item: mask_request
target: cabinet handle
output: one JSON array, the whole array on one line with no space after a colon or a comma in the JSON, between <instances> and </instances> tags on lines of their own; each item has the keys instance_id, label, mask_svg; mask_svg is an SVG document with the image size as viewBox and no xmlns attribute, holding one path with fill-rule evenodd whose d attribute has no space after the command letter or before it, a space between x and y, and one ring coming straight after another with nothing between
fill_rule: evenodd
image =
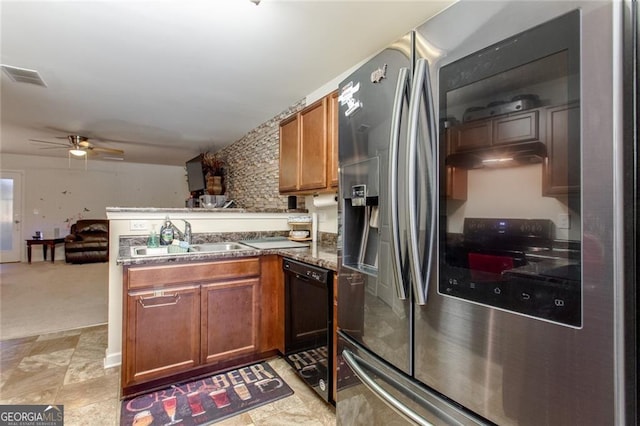
<instances>
[{"instance_id":1,"label":"cabinet handle","mask_svg":"<svg viewBox=\"0 0 640 426\"><path fill-rule=\"evenodd\" d=\"M149 308L176 305L180 299L180 295L176 294L171 295L163 295L148 297L147 298L141 297L137 300L144 309Z\"/></svg>"}]
</instances>

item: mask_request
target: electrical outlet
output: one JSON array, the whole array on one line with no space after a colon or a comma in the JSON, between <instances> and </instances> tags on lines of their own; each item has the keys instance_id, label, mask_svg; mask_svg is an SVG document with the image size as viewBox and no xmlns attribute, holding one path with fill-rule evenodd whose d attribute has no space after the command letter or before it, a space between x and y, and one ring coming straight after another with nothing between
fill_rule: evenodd
<instances>
[{"instance_id":1,"label":"electrical outlet","mask_svg":"<svg viewBox=\"0 0 640 426\"><path fill-rule=\"evenodd\" d=\"M569 229L570 227L570 216L569 214L559 213L557 219L557 227L560 229Z\"/></svg>"},{"instance_id":2,"label":"electrical outlet","mask_svg":"<svg viewBox=\"0 0 640 426\"><path fill-rule=\"evenodd\" d=\"M130 223L130 230L133 231L147 231L148 229L148 221L146 220L131 220Z\"/></svg>"}]
</instances>

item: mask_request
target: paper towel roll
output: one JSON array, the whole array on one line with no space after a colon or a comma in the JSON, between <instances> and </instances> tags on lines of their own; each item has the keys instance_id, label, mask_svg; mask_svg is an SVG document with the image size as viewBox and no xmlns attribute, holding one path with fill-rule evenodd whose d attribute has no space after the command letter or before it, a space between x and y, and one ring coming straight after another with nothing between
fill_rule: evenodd
<instances>
[{"instance_id":1,"label":"paper towel roll","mask_svg":"<svg viewBox=\"0 0 640 426\"><path fill-rule=\"evenodd\" d=\"M312 229L311 231L312 241L315 242L317 241L318 231L318 217L317 213L312 213Z\"/></svg>"},{"instance_id":2,"label":"paper towel roll","mask_svg":"<svg viewBox=\"0 0 640 426\"><path fill-rule=\"evenodd\" d=\"M337 205L337 196L334 194L321 194L313 197L313 206L319 208L335 206Z\"/></svg>"}]
</instances>

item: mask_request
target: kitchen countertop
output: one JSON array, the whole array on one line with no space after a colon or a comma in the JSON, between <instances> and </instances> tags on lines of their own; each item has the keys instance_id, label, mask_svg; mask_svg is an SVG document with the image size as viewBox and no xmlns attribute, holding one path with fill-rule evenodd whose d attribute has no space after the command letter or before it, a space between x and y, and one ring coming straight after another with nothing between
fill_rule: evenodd
<instances>
[{"instance_id":1,"label":"kitchen countertop","mask_svg":"<svg viewBox=\"0 0 640 426\"><path fill-rule=\"evenodd\" d=\"M310 247L298 248L256 249L249 248L248 250L224 252L206 253L194 253L138 257L131 256L130 245L121 244L116 262L120 265L147 265L183 262L196 262L209 261L228 258L234 258L275 254L317 266L337 272L337 250L335 245L318 243L311 243Z\"/></svg>"}]
</instances>

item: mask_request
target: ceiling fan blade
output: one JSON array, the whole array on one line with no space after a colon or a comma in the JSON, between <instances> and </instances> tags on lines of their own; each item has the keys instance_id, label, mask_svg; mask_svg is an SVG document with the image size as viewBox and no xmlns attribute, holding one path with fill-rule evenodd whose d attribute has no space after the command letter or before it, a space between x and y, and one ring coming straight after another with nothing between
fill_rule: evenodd
<instances>
[{"instance_id":1,"label":"ceiling fan blade","mask_svg":"<svg viewBox=\"0 0 640 426\"><path fill-rule=\"evenodd\" d=\"M34 142L47 144L58 145L62 147L69 147L69 144L67 143L63 143L47 141L34 139L29 139L29 141L33 141Z\"/></svg>"},{"instance_id":2,"label":"ceiling fan blade","mask_svg":"<svg viewBox=\"0 0 640 426\"><path fill-rule=\"evenodd\" d=\"M92 146L88 148L90 149L97 152L102 152L114 154L118 154L123 155L125 151L118 149L108 148L93 146Z\"/></svg>"},{"instance_id":3,"label":"ceiling fan blade","mask_svg":"<svg viewBox=\"0 0 640 426\"><path fill-rule=\"evenodd\" d=\"M69 147L63 146L57 146L53 147L41 147L37 149L42 150L59 150L63 149L65 150L69 149Z\"/></svg>"}]
</instances>

